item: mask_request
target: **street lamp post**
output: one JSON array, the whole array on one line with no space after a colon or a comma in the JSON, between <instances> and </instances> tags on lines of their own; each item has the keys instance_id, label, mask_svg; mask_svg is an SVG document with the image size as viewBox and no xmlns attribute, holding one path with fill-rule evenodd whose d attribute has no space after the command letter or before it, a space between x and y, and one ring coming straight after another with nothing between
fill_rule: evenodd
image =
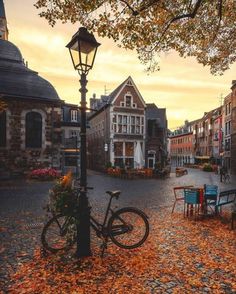
<instances>
[{"instance_id":1,"label":"street lamp post","mask_svg":"<svg viewBox=\"0 0 236 294\"><path fill-rule=\"evenodd\" d=\"M81 27L76 34L74 34L71 41L66 46L69 50L70 54L75 70L78 70L80 77L80 81L81 89L80 87L81 96L80 109L81 113L80 148L81 146L80 155L80 184L81 192L79 198L79 202L77 232L77 256L80 257L91 256L90 239L90 208L88 204L87 189L87 176L86 165L87 161L86 142L86 94L87 90L86 87L87 81L86 77L89 71L93 66L94 61L97 49L100 45L96 40L93 34L89 33L85 27Z\"/></svg>"}]
</instances>

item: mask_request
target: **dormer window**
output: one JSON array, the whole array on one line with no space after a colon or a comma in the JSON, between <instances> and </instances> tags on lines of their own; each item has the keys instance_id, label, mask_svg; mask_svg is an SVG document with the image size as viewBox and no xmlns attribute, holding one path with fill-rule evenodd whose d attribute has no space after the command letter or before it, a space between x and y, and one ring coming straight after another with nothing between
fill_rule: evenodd
<instances>
[{"instance_id":1,"label":"dormer window","mask_svg":"<svg viewBox=\"0 0 236 294\"><path fill-rule=\"evenodd\" d=\"M71 122L78 122L78 111L76 110L71 110Z\"/></svg>"}]
</instances>

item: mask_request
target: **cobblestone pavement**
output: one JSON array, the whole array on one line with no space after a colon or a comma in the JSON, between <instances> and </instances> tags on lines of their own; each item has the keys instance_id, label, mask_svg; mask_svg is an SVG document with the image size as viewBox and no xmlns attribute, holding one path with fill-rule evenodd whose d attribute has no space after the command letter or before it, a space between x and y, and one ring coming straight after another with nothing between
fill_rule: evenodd
<instances>
[{"instance_id":1,"label":"cobblestone pavement","mask_svg":"<svg viewBox=\"0 0 236 294\"><path fill-rule=\"evenodd\" d=\"M46 220L45 213L43 209L47 201L48 191L53 184L52 182L20 182L0 183L0 265L0 288L6 289L9 275L23 262L32 258L35 247L40 245L40 234L43 224ZM95 188L89 194L89 198L94 212L100 214L105 207L108 199L104 192L108 190L122 190L120 199L113 205L121 207L126 205L138 207L144 210L152 208L157 210L163 207L171 207L173 200L173 186L186 185L203 186L203 184L218 184L221 190L225 190L233 187L236 188L236 183L233 179L230 184L219 183L219 176L212 173L208 173L193 169L189 169L188 175L180 177L175 177L175 173L171 173L170 177L164 180L158 179L141 179L127 180L115 178L96 172L88 171L88 185Z\"/></svg>"}]
</instances>

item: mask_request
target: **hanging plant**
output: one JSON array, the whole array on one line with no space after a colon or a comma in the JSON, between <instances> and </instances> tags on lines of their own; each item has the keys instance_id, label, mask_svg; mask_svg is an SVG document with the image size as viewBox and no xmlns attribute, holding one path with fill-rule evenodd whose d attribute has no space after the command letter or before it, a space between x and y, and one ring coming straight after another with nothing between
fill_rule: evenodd
<instances>
[{"instance_id":1,"label":"hanging plant","mask_svg":"<svg viewBox=\"0 0 236 294\"><path fill-rule=\"evenodd\" d=\"M72 174L70 171L69 173L56 182L55 186L50 190L49 191L49 210L55 213L61 213L65 215L69 215L74 214L77 208L78 204L77 191L73 188L72 181L73 181Z\"/></svg>"}]
</instances>

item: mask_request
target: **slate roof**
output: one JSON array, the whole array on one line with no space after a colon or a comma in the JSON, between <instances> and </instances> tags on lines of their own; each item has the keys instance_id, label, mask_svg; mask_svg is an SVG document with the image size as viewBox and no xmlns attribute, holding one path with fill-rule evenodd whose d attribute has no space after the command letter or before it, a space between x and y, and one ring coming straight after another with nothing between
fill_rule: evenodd
<instances>
[{"instance_id":1,"label":"slate roof","mask_svg":"<svg viewBox=\"0 0 236 294\"><path fill-rule=\"evenodd\" d=\"M53 86L46 80L39 76L37 72L29 69L25 66L21 53L15 45L8 41L4 40L0 40L0 94L5 96L14 97L45 100L60 100L59 96Z\"/></svg>"}]
</instances>

